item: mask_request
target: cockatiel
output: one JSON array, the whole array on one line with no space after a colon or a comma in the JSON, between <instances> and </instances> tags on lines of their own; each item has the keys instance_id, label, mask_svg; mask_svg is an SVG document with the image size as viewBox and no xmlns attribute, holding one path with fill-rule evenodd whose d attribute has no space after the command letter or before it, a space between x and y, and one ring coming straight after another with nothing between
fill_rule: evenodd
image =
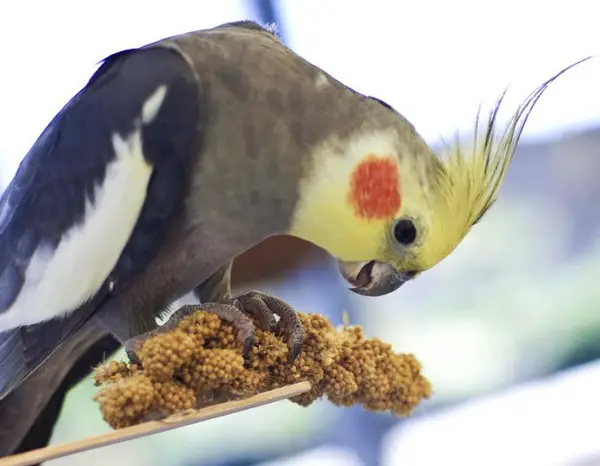
<instances>
[{"instance_id":1,"label":"cockatiel","mask_svg":"<svg viewBox=\"0 0 600 466\"><path fill-rule=\"evenodd\" d=\"M493 202L529 112L550 81L536 90L516 113L501 141L494 143L494 112L483 142L476 144L473 158L457 149L439 159L406 119L383 101L356 92L285 47L271 31L247 20L168 38L137 49L119 52L106 59L85 87L56 115L27 154L0 202L0 337L0 397L4 397L79 328L96 323L113 334L134 356L140 342L157 329L156 319L173 302L192 290L207 309L234 323L247 351L252 343L254 326L247 314L254 314L265 329L282 328L290 347L290 361L300 352L304 334L294 310L285 302L254 290L233 298L229 281L234 258L269 236L290 234L314 243L339 260L340 271L355 292L367 296L387 295L449 255Z\"/></svg>"}]
</instances>

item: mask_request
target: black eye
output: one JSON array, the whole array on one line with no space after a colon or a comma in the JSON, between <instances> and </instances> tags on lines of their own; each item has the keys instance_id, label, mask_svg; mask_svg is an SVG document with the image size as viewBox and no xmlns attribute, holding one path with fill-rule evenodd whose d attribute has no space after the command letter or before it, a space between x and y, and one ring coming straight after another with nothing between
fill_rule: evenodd
<instances>
[{"instance_id":1,"label":"black eye","mask_svg":"<svg viewBox=\"0 0 600 466\"><path fill-rule=\"evenodd\" d=\"M413 243L417 236L417 232L416 228L414 224L411 220L407 219L401 219L395 224L393 233L396 241L401 244L407 246Z\"/></svg>"}]
</instances>

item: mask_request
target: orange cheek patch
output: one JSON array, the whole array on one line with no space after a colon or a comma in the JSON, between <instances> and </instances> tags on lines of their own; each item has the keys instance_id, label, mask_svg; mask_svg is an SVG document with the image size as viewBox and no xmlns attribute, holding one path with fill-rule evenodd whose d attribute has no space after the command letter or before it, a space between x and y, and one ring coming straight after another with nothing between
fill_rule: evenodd
<instances>
[{"instance_id":1,"label":"orange cheek patch","mask_svg":"<svg viewBox=\"0 0 600 466\"><path fill-rule=\"evenodd\" d=\"M351 176L350 185L349 202L360 217L367 219L380 219L389 217L395 214L401 206L401 200L399 192L399 181L396 162L390 157L378 157L371 155L358 165Z\"/></svg>"}]
</instances>

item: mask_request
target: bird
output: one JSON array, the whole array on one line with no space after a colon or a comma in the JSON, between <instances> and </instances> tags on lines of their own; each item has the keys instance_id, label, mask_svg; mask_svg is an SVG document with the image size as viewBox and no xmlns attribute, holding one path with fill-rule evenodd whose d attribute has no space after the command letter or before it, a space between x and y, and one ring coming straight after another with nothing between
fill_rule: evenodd
<instances>
[{"instance_id":1,"label":"bird","mask_svg":"<svg viewBox=\"0 0 600 466\"><path fill-rule=\"evenodd\" d=\"M533 91L517 110L499 140L495 132L500 98L481 133L477 126L471 152L456 144L438 157L409 120L383 100L356 91L286 47L273 29L245 19L170 37L138 48L123 50L107 57L82 89L55 115L20 163L17 172L0 199L0 401L5 399L83 329L94 329L123 345L132 361L145 339L176 324L184 315L175 311L163 326L156 322L178 298L192 292L205 309L232 323L245 353L252 347L255 325L284 334L291 362L300 354L305 336L295 309L283 300L255 289L232 296L231 272L234 259L268 238L286 234L308 242L334 256L351 292L372 298L392 293L448 257L495 202L527 118L543 92L565 69Z\"/></svg>"}]
</instances>

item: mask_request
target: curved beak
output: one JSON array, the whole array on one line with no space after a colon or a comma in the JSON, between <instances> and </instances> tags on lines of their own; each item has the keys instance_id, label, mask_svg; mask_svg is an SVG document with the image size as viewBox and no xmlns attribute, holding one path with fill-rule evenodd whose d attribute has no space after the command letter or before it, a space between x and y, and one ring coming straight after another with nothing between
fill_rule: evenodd
<instances>
[{"instance_id":1,"label":"curved beak","mask_svg":"<svg viewBox=\"0 0 600 466\"><path fill-rule=\"evenodd\" d=\"M353 287L349 289L358 294L366 296L382 296L395 291L408 281L414 277L416 273L402 273L393 268L390 264L376 261L362 262L345 262L339 261L338 265L340 273L345 280Z\"/></svg>"}]
</instances>

